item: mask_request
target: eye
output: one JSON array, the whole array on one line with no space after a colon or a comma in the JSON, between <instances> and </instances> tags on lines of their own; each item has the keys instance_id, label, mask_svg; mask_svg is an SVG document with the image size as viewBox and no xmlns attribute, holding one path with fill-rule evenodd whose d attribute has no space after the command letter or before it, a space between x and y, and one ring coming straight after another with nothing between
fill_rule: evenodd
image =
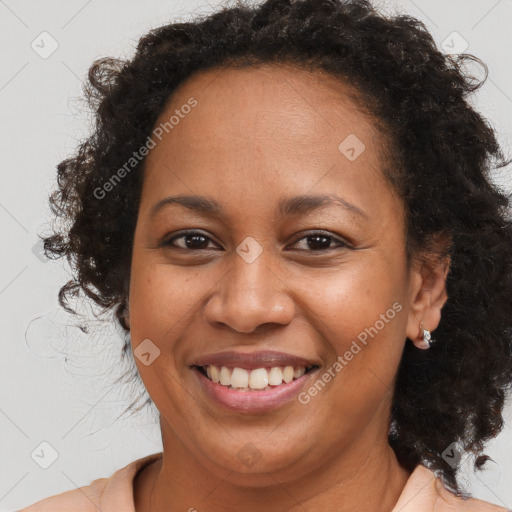
<instances>
[{"instance_id":1,"label":"eye","mask_svg":"<svg viewBox=\"0 0 512 512\"><path fill-rule=\"evenodd\" d=\"M167 240L162 243L162 246L170 246L174 248L194 250L209 249L213 247L208 247L209 242L214 242L211 238L203 233L198 231L186 231ZM176 243L179 239L181 242L180 244Z\"/></svg>"},{"instance_id":2,"label":"eye","mask_svg":"<svg viewBox=\"0 0 512 512\"><path fill-rule=\"evenodd\" d=\"M318 252L335 249L340 247L351 248L350 244L341 239L337 238L330 234L322 232L314 232L296 240L293 245L303 241L303 248L298 250L310 250L307 252ZM331 247L332 242L336 243L338 247Z\"/></svg>"},{"instance_id":3,"label":"eye","mask_svg":"<svg viewBox=\"0 0 512 512\"><path fill-rule=\"evenodd\" d=\"M313 232L296 240L292 245L302 242L303 247L298 250L310 252L319 252L329 250L333 250L342 247L349 248L352 246L347 242L330 234L322 232ZM162 243L162 246L188 250L205 250L214 248L211 244L217 245L209 236L199 231L186 231L172 237ZM332 247L333 241L336 246Z\"/></svg>"}]
</instances>

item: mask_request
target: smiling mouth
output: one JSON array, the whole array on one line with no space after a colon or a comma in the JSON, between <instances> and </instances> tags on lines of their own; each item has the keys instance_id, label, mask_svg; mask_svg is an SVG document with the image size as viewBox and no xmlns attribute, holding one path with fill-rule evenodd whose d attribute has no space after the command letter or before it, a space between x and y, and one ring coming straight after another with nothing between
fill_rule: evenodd
<instances>
[{"instance_id":1,"label":"smiling mouth","mask_svg":"<svg viewBox=\"0 0 512 512\"><path fill-rule=\"evenodd\" d=\"M264 391L276 388L289 383L300 378L304 375L318 369L317 365L303 366L276 366L265 368L248 369L237 367L229 367L218 365L213 365L199 366L195 365L194 367L213 383L219 384L228 389L244 392Z\"/></svg>"}]
</instances>

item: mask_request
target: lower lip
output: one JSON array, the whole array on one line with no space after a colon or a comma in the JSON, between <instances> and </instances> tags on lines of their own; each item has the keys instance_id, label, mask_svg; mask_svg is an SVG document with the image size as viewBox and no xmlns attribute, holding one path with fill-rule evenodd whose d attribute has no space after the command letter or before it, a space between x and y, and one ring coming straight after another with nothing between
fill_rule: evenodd
<instances>
[{"instance_id":1,"label":"lower lip","mask_svg":"<svg viewBox=\"0 0 512 512\"><path fill-rule=\"evenodd\" d=\"M206 377L197 367L192 367L193 372L197 377L202 388L210 398L219 404L229 409L246 413L260 412L274 410L295 399L304 385L318 369L313 370L305 374L299 378L289 383L284 383L269 390L257 391L239 391L231 389L218 383L215 383Z\"/></svg>"}]
</instances>

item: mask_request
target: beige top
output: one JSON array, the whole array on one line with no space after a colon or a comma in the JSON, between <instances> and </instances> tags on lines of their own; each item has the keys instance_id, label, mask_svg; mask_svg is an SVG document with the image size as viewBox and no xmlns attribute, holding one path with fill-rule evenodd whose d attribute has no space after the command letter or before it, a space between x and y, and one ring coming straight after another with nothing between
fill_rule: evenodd
<instances>
[{"instance_id":1,"label":"beige top","mask_svg":"<svg viewBox=\"0 0 512 512\"><path fill-rule=\"evenodd\" d=\"M135 512L133 494L133 481L137 473L143 468L162 456L161 452L152 454L132 462L109 477L96 479L89 485L46 498L18 511L19 512L99 512ZM441 481L426 467L418 465L409 478L392 512L511 512L510 510L479 500L471 498L466 500L457 497L443 486Z\"/></svg>"}]
</instances>

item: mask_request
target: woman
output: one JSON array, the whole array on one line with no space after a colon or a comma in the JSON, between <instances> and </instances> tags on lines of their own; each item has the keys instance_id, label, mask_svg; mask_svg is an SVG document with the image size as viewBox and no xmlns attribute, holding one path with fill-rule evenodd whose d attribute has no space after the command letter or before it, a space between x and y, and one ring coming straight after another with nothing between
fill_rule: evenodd
<instances>
[{"instance_id":1,"label":"woman","mask_svg":"<svg viewBox=\"0 0 512 512\"><path fill-rule=\"evenodd\" d=\"M475 455L475 468L484 465L483 443L498 434L503 425L502 408L512 380L511 306L512 244L507 196L489 181L489 169L506 164L492 127L467 103L467 95L479 86L461 68L471 56L448 57L439 52L422 23L407 16L385 17L364 0L269 0L259 5L226 8L206 18L159 27L141 38L133 60L100 59L90 67L88 97L97 115L96 131L72 157L59 164L59 190L50 198L55 212L72 223L46 240L47 253L73 260L77 277L61 289L61 304L67 308L66 295L81 289L105 310L114 307L135 356L137 370L159 413L164 451L133 462L110 477L31 505L25 511L73 510L132 511L358 511L507 510L466 496L456 479L461 454Z\"/></svg>"}]
</instances>

